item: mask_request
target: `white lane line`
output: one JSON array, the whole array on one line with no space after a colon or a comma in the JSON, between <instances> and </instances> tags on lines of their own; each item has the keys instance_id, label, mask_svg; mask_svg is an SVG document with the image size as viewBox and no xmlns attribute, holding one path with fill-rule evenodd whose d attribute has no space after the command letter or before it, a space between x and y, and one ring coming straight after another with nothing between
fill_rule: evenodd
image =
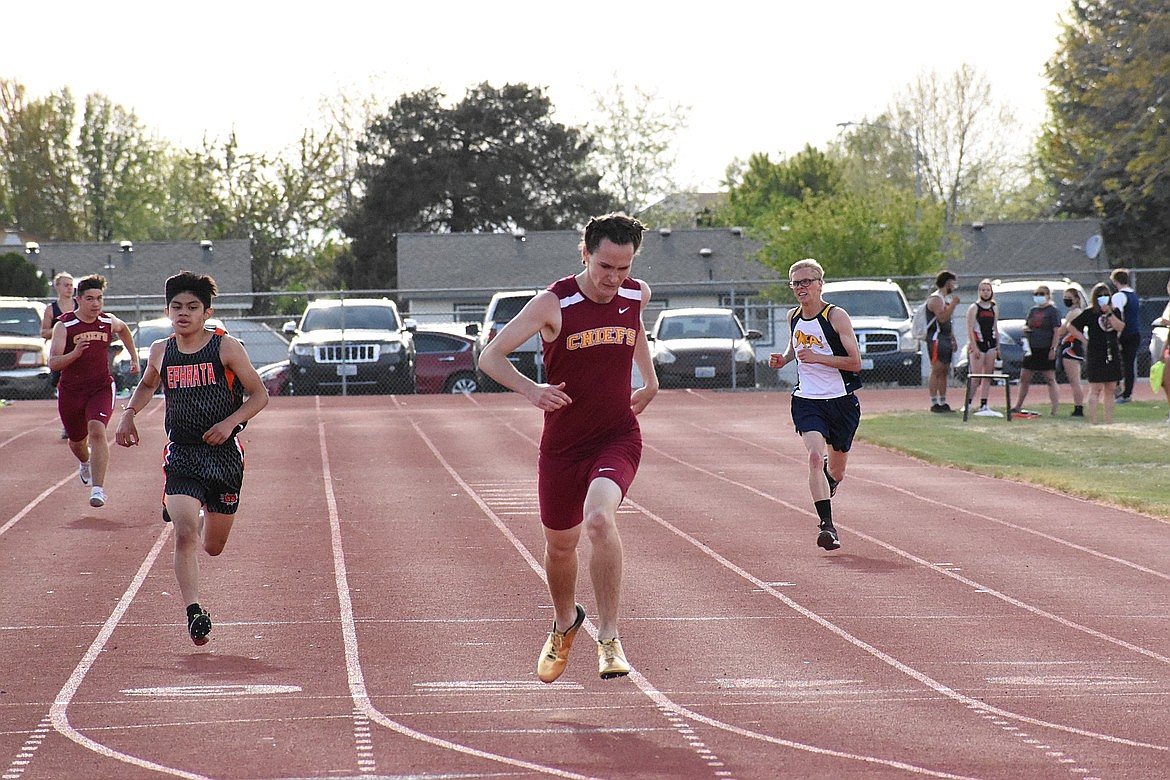
<instances>
[{"instance_id":1,"label":"white lane line","mask_svg":"<svg viewBox=\"0 0 1170 780\"><path fill-rule=\"evenodd\" d=\"M1170 664L1170 658L1148 649L1081 624L1031 605L962 575L950 568L950 564L938 565L859 530L836 521L837 526L845 529L854 535L918 565L932 570L972 588L977 592L989 595L1010 605L1066 627L1163 663ZM723 475L686 462L657 448L648 447L663 457L716 479L723 481L781 505L793 511L815 519L816 514L803 507L798 507L760 490L754 486L739 482ZM959 511L967 511L957 507L953 507L887 484L871 482L881 487L893 489L928 503L933 503ZM731 439L751 444L737 437L727 436ZM766 451L785 457L780 453L760 447ZM985 517L968 511L972 516Z\"/></svg>"},{"instance_id":2,"label":"white lane line","mask_svg":"<svg viewBox=\"0 0 1170 780\"><path fill-rule=\"evenodd\" d=\"M50 709L50 717L55 730L72 741L104 757L149 770L191 780L210 780L202 775L163 765L116 750L93 740L78 731L69 723L68 708L77 691L104 648L170 538L171 526L167 523L151 550L139 568L134 578L65 685L57 695Z\"/></svg>"},{"instance_id":3,"label":"white lane line","mask_svg":"<svg viewBox=\"0 0 1170 780\"><path fill-rule=\"evenodd\" d=\"M707 717L676 703L659 691L635 667L628 676L639 688L669 718L670 713L748 738L802 751L880 766L890 767L916 774L953 780L974 780L965 776L936 771L906 763L872 756L847 753L796 742L749 730ZM513 534L479 494L464 480L444 457L412 417L411 423L417 433L451 477L480 508L496 527L513 546L542 581L546 581L543 565L531 554L518 537ZM596 629L588 618L583 626L596 641ZM654 516L631 502L640 511L653 519Z\"/></svg>"},{"instance_id":4,"label":"white lane line","mask_svg":"<svg viewBox=\"0 0 1170 780\"><path fill-rule=\"evenodd\" d=\"M977 711L992 713L1002 717L1101 741L1161 751L1170 751L1168 746L1147 743L1050 722L998 708L954 690L871 645L771 587L700 541L692 537L643 507L643 512L651 519L694 546L721 565L763 590L793 610L858 648L940 694Z\"/></svg>"},{"instance_id":5,"label":"white lane line","mask_svg":"<svg viewBox=\"0 0 1170 780\"><path fill-rule=\"evenodd\" d=\"M1166 752L1170 752L1170 746L1147 743L1042 720L994 707L983 702L960 693L914 669L870 645L784 595L725 558L702 542L689 535L631 500L631 505L637 506L650 518L700 550L724 566L768 593L795 611L841 637L845 640L942 695L955 700L974 710L994 713L1014 720L1102 741ZM1018 601L988 588L989 593L1014 605L1067 626L1163 661L1159 655ZM659 449L650 447L663 457L711 477L726 482L790 508L799 513L816 517L813 513L770 495L754 487L684 461ZM867 535L851 530L856 535L923 566L970 585L978 585L970 580Z\"/></svg>"},{"instance_id":6,"label":"white lane line","mask_svg":"<svg viewBox=\"0 0 1170 780\"><path fill-rule=\"evenodd\" d=\"M372 704L366 686L361 663L353 609L341 535L340 516L334 492L323 418L321 414L320 396L315 401L319 445L326 501L329 515L332 553L334 563L336 591L339 597L340 618L350 692L357 712L369 720L404 736L444 749L549 775L577 780L593 780L587 777L548 766L534 763L476 749L417 731L388 717ZM367 768L373 769L372 754L361 753L359 757Z\"/></svg>"},{"instance_id":7,"label":"white lane line","mask_svg":"<svg viewBox=\"0 0 1170 780\"><path fill-rule=\"evenodd\" d=\"M896 485L867 478L850 473L850 479L898 492L919 501L973 517L1023 533L1033 535L1058 545L1166 580L1170 580L1170 573L1158 571L1134 562L1099 551L1041 531L971 509L924 496ZM803 461L774 449L740 437L696 425L693 426L709 434L721 436L750 446L785 460L803 464ZM1095 507L1099 505L1087 499L1051 490L1042 486L1029 485L1028 487L1058 495L1066 499ZM967 472L970 476L984 480L995 481L995 478L973 472ZM950 566L954 564L938 564Z\"/></svg>"}]
</instances>

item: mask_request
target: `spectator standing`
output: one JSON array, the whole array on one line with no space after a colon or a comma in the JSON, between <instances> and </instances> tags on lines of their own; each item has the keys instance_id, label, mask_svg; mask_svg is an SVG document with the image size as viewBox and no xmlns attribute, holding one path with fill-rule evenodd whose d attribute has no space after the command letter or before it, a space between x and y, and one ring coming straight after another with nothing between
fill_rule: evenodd
<instances>
[{"instance_id":1,"label":"spectator standing","mask_svg":"<svg viewBox=\"0 0 1170 780\"><path fill-rule=\"evenodd\" d=\"M998 313L992 284L989 279L982 279L978 287L978 300L969 306L967 313L967 332L968 369L970 374L989 374L994 372L996 358L998 354ZM980 406L974 415L1002 417L1000 413L990 408L988 402L991 383L990 379L983 377L978 380L974 395L980 396Z\"/></svg>"},{"instance_id":2,"label":"spectator standing","mask_svg":"<svg viewBox=\"0 0 1170 780\"><path fill-rule=\"evenodd\" d=\"M1117 291L1111 298L1110 306L1123 320L1125 326L1119 337L1123 375L1122 379L1123 383L1118 394L1117 403L1126 403L1130 402L1135 383L1137 352L1141 342L1140 323L1140 299L1131 285L1131 276L1128 269L1118 268L1111 272L1110 278Z\"/></svg>"},{"instance_id":3,"label":"spectator standing","mask_svg":"<svg viewBox=\"0 0 1170 780\"><path fill-rule=\"evenodd\" d=\"M1070 287L1065 290L1063 298L1067 313L1061 329L1060 358L1074 398L1074 408L1070 416L1083 417L1084 393L1082 382L1082 366L1084 361L1086 338L1082 330L1078 330L1071 323L1083 310L1080 304L1079 293L1075 287Z\"/></svg>"},{"instance_id":4,"label":"spectator standing","mask_svg":"<svg viewBox=\"0 0 1170 780\"><path fill-rule=\"evenodd\" d=\"M1072 322L1072 326L1087 333L1086 360L1086 371L1090 385L1088 402L1090 423L1097 423L1097 408L1099 403L1103 404L1103 423L1112 423L1116 388L1123 375L1122 357L1119 336L1127 327L1112 305L1108 287L1103 283L1097 283L1091 292L1092 306L1081 312Z\"/></svg>"},{"instance_id":5,"label":"spectator standing","mask_svg":"<svg viewBox=\"0 0 1170 780\"><path fill-rule=\"evenodd\" d=\"M1059 391L1055 377L1055 367L1057 351L1057 334L1063 322L1051 299L1050 289L1044 284L1035 289L1033 297L1035 305L1029 310L1024 327L1026 346L1021 372L1018 399L1011 413L1020 413L1033 378L1037 376L1047 383L1052 415L1057 415L1059 408Z\"/></svg>"},{"instance_id":6,"label":"spectator standing","mask_svg":"<svg viewBox=\"0 0 1170 780\"><path fill-rule=\"evenodd\" d=\"M931 293L926 302L929 318L927 330L927 344L930 362L929 391L931 395L931 412L946 413L953 411L946 402L946 393L952 359L958 343L954 335L952 316L961 299L953 293L957 286L957 276L949 270L943 270L936 276L936 290Z\"/></svg>"},{"instance_id":7,"label":"spectator standing","mask_svg":"<svg viewBox=\"0 0 1170 780\"><path fill-rule=\"evenodd\" d=\"M1162 314L1153 324L1157 327L1170 327L1170 302L1169 300ZM1164 365L1170 361L1170 338L1164 343L1161 355L1151 355L1155 361L1159 359L1163 361ZM1167 398L1168 406L1170 406L1170 378L1164 370L1161 387ZM1167 293L1170 294L1170 281L1167 281ZM1170 416L1168 416L1168 422L1170 422Z\"/></svg>"}]
</instances>

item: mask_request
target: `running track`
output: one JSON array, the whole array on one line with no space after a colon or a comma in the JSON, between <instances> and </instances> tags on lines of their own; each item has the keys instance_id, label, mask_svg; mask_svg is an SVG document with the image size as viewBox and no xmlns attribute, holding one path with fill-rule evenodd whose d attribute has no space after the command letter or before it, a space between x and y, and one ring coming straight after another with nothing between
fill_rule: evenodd
<instances>
[{"instance_id":1,"label":"running track","mask_svg":"<svg viewBox=\"0 0 1170 780\"><path fill-rule=\"evenodd\" d=\"M844 547L833 554L818 550L805 480L805 458L781 393L661 392L642 419L646 447L642 468L619 518L627 557L621 632L634 675L600 681L590 638L579 634L566 675L550 686L535 680L535 658L551 623L535 498L535 452L541 416L516 395L274 399L244 434L249 461L241 515L224 556L203 559L203 602L216 621L211 643L198 649L187 638L170 560L172 533L159 519L161 403L139 416L143 447L113 450L108 506L90 510L50 402L21 402L0 411L0 780L51 778L1145 778L1170 776L1170 528L1164 521L857 446L834 507ZM865 412L922 399L875 389L861 395ZM595 617L585 566L579 599Z\"/></svg>"}]
</instances>

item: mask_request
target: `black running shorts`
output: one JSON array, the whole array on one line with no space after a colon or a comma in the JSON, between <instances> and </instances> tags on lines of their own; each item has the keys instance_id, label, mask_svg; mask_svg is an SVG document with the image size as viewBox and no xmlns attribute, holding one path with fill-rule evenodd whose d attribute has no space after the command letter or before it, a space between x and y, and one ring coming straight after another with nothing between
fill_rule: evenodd
<instances>
[{"instance_id":1,"label":"black running shorts","mask_svg":"<svg viewBox=\"0 0 1170 780\"><path fill-rule=\"evenodd\" d=\"M239 504L244 468L243 450L237 439L233 438L222 445L214 446L203 444L181 444L169 443L164 451L164 472L166 476L165 495L185 495L199 499L209 512L228 515L235 514Z\"/></svg>"}]
</instances>

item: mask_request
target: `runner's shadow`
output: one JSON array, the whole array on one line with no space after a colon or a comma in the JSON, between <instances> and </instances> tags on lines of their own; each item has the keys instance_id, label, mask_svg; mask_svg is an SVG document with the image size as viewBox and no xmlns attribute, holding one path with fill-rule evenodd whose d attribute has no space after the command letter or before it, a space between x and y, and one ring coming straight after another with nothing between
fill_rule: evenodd
<instances>
[{"instance_id":1,"label":"runner's shadow","mask_svg":"<svg viewBox=\"0 0 1170 780\"><path fill-rule=\"evenodd\" d=\"M76 530L111 531L122 530L128 528L129 526L111 519L107 518L92 516L84 516L69 522L68 527Z\"/></svg>"},{"instance_id":2,"label":"runner's shadow","mask_svg":"<svg viewBox=\"0 0 1170 780\"><path fill-rule=\"evenodd\" d=\"M213 653L196 653L184 656L179 659L178 667L184 672L211 677L224 676L237 679L242 677L268 675L285 669L261 660L243 656Z\"/></svg>"},{"instance_id":3,"label":"runner's shadow","mask_svg":"<svg viewBox=\"0 0 1170 780\"><path fill-rule=\"evenodd\" d=\"M871 558L852 554L834 554L823 558L830 564L844 568L848 570L876 574L885 574L907 568L907 565L892 560Z\"/></svg>"}]
</instances>

